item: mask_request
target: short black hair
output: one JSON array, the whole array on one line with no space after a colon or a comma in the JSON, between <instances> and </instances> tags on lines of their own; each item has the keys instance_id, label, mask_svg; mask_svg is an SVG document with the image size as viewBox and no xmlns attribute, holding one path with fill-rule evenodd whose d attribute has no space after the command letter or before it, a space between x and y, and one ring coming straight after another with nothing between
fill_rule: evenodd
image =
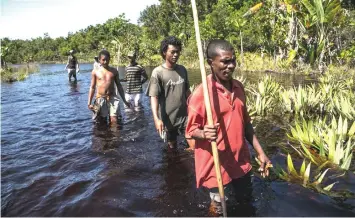
<instances>
[{"instance_id":1,"label":"short black hair","mask_svg":"<svg viewBox=\"0 0 355 218\"><path fill-rule=\"evenodd\" d=\"M220 39L215 39L210 41L207 47L206 53L207 59L211 59L215 58L218 54L217 55L217 50L232 51L234 51L234 48L228 41Z\"/></svg>"},{"instance_id":2,"label":"short black hair","mask_svg":"<svg viewBox=\"0 0 355 218\"><path fill-rule=\"evenodd\" d=\"M166 53L169 45L172 45L178 47L181 52L182 48L182 45L181 40L174 36L169 36L167 37L163 40L161 42L160 50L161 56L162 56L164 60L165 58L164 52L165 53Z\"/></svg>"},{"instance_id":3,"label":"short black hair","mask_svg":"<svg viewBox=\"0 0 355 218\"><path fill-rule=\"evenodd\" d=\"M103 55L109 58L110 60L110 53L106 50L101 50L99 53L98 57L101 59L101 55Z\"/></svg>"}]
</instances>

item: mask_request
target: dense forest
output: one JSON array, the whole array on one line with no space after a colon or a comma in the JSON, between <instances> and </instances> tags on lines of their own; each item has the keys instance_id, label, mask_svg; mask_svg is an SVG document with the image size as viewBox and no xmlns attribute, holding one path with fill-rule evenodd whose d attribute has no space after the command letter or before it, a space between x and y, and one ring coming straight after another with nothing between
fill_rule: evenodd
<instances>
[{"instance_id":1,"label":"dense forest","mask_svg":"<svg viewBox=\"0 0 355 218\"><path fill-rule=\"evenodd\" d=\"M289 68L304 65L317 69L330 65L354 65L355 53L355 2L351 0L267 0L262 2L253 0L197 0L200 26L204 47L211 38L225 38L234 44L237 51L239 61L242 66L250 59L257 60L257 57L271 59L270 63L282 68ZM197 58L197 51L193 25L191 5L189 0L160 0L160 4L148 6L140 15L138 25L133 24L122 14L101 24L91 26L73 33L68 33L67 37L52 38L46 33L41 37L23 40L5 38L1 40L1 53L2 63L17 63L32 62L45 63L52 62L61 63L65 61L69 50L74 49L79 59L83 62L91 62L98 51L104 48L110 51L113 55L114 64L123 64L127 61L123 59L129 50L137 50L141 63L148 65L160 63L159 46L160 40L169 35L175 35L182 39L184 46L182 62L192 65Z\"/></svg>"}]
</instances>

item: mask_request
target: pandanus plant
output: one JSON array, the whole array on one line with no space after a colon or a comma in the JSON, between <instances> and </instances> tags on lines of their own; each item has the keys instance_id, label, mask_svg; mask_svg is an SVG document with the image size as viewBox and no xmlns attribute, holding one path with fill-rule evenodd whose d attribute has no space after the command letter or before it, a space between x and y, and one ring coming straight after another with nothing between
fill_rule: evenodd
<instances>
[{"instance_id":1,"label":"pandanus plant","mask_svg":"<svg viewBox=\"0 0 355 218\"><path fill-rule=\"evenodd\" d=\"M317 90L314 84L307 86L303 88L300 84L297 88L295 87L288 89L284 89L280 92L279 97L282 104L282 108L287 112L293 112L297 115L299 115L302 117L306 116L310 116L316 112L323 112L323 105L321 101L321 93L317 91Z\"/></svg>"},{"instance_id":2,"label":"pandanus plant","mask_svg":"<svg viewBox=\"0 0 355 218\"><path fill-rule=\"evenodd\" d=\"M345 117L350 120L355 120L355 111L354 104L355 106L355 101L350 99L355 99L355 96L353 95L350 96L352 97L348 97L341 95L337 97L332 99L328 107L331 108L330 112L335 115L341 115Z\"/></svg>"},{"instance_id":3,"label":"pandanus plant","mask_svg":"<svg viewBox=\"0 0 355 218\"><path fill-rule=\"evenodd\" d=\"M319 166L324 165L335 165L343 169L348 170L350 166L352 158L352 151L355 145L355 122L349 127L347 119L344 119L340 116L338 120L333 116L330 126L327 124L325 119L317 122L311 121L307 121L304 119L301 121L296 121L294 126L287 135L291 142L291 146L303 157L308 159L312 162ZM292 144L300 144L299 148L292 145Z\"/></svg>"},{"instance_id":4,"label":"pandanus plant","mask_svg":"<svg viewBox=\"0 0 355 218\"><path fill-rule=\"evenodd\" d=\"M332 74L326 74L318 79L320 82L319 86L319 90L321 93L323 102L325 102L325 108L326 112L337 116L341 115L345 117L350 120L355 120L355 107L354 109L355 101L355 97L354 92L351 90L354 83L353 78L343 77L340 75L336 76Z\"/></svg>"},{"instance_id":5,"label":"pandanus plant","mask_svg":"<svg viewBox=\"0 0 355 218\"><path fill-rule=\"evenodd\" d=\"M275 172L277 176L286 181L296 183L302 184L305 188L306 187L314 188L321 191L330 191L336 182L333 183L325 187L320 186L323 181L324 178L329 169L329 168L318 174L315 177L311 178L311 173L310 175L311 167L311 163L310 161L307 165L305 160L303 160L303 162L298 173L296 169L295 169L292 158L290 154L288 154L287 159L287 172L277 165L274 169L274 173ZM316 171L320 171L319 167Z\"/></svg>"},{"instance_id":6,"label":"pandanus plant","mask_svg":"<svg viewBox=\"0 0 355 218\"><path fill-rule=\"evenodd\" d=\"M254 99L253 104L254 102L253 108L255 109L255 113L260 116L265 116L267 113L267 111L271 111L273 110L277 100L277 95L280 89L281 88L279 84L272 79L271 76L266 76L261 80L259 81L256 88L246 88L246 90L250 92L254 97Z\"/></svg>"}]
</instances>

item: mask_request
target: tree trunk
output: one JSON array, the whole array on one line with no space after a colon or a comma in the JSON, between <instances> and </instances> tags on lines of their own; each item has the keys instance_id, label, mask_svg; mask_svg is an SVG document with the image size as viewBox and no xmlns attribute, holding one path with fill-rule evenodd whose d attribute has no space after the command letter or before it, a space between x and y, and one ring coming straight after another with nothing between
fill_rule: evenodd
<instances>
[{"instance_id":1,"label":"tree trunk","mask_svg":"<svg viewBox=\"0 0 355 218\"><path fill-rule=\"evenodd\" d=\"M1 68L7 69L6 68L6 63L2 57L1 59L1 66L0 64Z\"/></svg>"}]
</instances>

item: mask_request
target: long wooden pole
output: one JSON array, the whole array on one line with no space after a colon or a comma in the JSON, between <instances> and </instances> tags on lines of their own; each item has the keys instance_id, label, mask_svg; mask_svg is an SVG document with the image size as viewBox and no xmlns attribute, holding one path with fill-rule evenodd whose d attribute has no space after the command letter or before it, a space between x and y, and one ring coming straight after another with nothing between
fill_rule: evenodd
<instances>
[{"instance_id":1,"label":"long wooden pole","mask_svg":"<svg viewBox=\"0 0 355 218\"><path fill-rule=\"evenodd\" d=\"M206 110L209 125L213 125L212 111L211 108L210 100L208 92L208 88L204 63L204 60L202 47L199 28L198 19L198 15L195 0L191 0L191 2L193 13L194 23L196 35L196 39L198 50L199 59L202 81L203 87L204 99ZM212 141L211 143L212 147L212 151L217 179L220 198L223 210L223 217L227 217L226 203L225 199L224 190L221 173L220 166L218 150L217 146L216 141Z\"/></svg>"}]
</instances>

